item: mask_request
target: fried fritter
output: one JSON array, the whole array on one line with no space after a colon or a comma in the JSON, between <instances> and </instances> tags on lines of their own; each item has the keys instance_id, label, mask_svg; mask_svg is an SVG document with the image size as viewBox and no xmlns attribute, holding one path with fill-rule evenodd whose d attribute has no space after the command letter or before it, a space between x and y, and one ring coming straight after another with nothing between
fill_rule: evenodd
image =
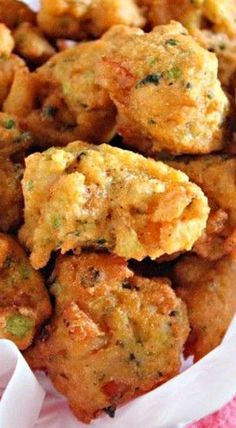
<instances>
[{"instance_id":1,"label":"fried fritter","mask_svg":"<svg viewBox=\"0 0 236 428\"><path fill-rule=\"evenodd\" d=\"M26 255L15 239L7 235L0 234L0 329L0 338L4 338L12 340L22 351L31 345L34 336L39 327L49 318L51 311L49 297L43 283L43 279L39 273L33 270Z\"/></svg>"},{"instance_id":2,"label":"fried fritter","mask_svg":"<svg viewBox=\"0 0 236 428\"><path fill-rule=\"evenodd\" d=\"M0 108L2 108L3 103L8 95L9 92L16 72L22 69L27 69L23 60L17 56L12 54L10 57L3 55L0 56Z\"/></svg>"},{"instance_id":3,"label":"fried fritter","mask_svg":"<svg viewBox=\"0 0 236 428\"><path fill-rule=\"evenodd\" d=\"M207 261L193 255L188 255L182 258L176 265L174 275L174 283L178 286L176 290L177 295L182 298L187 305L191 329L192 329L185 348L185 352L186 356L193 355L197 361L220 344L236 311L236 258L235 254L214 262Z\"/></svg>"},{"instance_id":4,"label":"fried fritter","mask_svg":"<svg viewBox=\"0 0 236 428\"><path fill-rule=\"evenodd\" d=\"M23 170L22 165L18 164L14 164L8 159L4 156L5 157L0 157L0 202L1 200L0 209L0 231L6 232L16 227L21 223L23 216L23 197L21 185L21 179L23 174Z\"/></svg>"},{"instance_id":5,"label":"fried fritter","mask_svg":"<svg viewBox=\"0 0 236 428\"><path fill-rule=\"evenodd\" d=\"M21 1L13 0L1 0L0 3L0 22L5 24L5 25L11 29L13 29L23 22L27 22L34 23L36 19L36 15L26 4Z\"/></svg>"},{"instance_id":6,"label":"fried fritter","mask_svg":"<svg viewBox=\"0 0 236 428\"><path fill-rule=\"evenodd\" d=\"M0 56L3 56L4 58L8 58L12 52L14 47L14 40L12 36L10 31L4 24L0 23Z\"/></svg>"},{"instance_id":7,"label":"fried fritter","mask_svg":"<svg viewBox=\"0 0 236 428\"><path fill-rule=\"evenodd\" d=\"M0 156L9 156L15 153L21 152L28 148L33 142L31 135L27 132L20 129L17 117L1 112L0 113Z\"/></svg>"},{"instance_id":8,"label":"fried fritter","mask_svg":"<svg viewBox=\"0 0 236 428\"><path fill-rule=\"evenodd\" d=\"M139 4L146 7L148 19L152 26L163 24L167 24L173 19L181 22L199 42L203 46L211 51L215 52L219 60L219 77L224 86L228 87L231 81L233 74L236 70L236 5L235 0L199 0L195 1L183 0L139 0Z\"/></svg>"},{"instance_id":9,"label":"fried fritter","mask_svg":"<svg viewBox=\"0 0 236 428\"><path fill-rule=\"evenodd\" d=\"M56 298L56 310L51 322L45 328L33 347L24 354L33 369L45 369L57 389L68 397L70 407L78 418L87 424L104 410L111 415L119 404L123 403L154 388L179 372L181 351L189 332L188 321L184 304L175 295L169 284L169 280L162 278L146 279L134 275L123 260L114 255L89 253L78 256L66 256L58 258L55 271L55 281L50 289Z\"/></svg>"},{"instance_id":10,"label":"fried fritter","mask_svg":"<svg viewBox=\"0 0 236 428\"><path fill-rule=\"evenodd\" d=\"M70 0L41 0L41 8L38 14L38 23L43 32L50 36L55 37L81 40L89 36L98 37L114 25L119 24L142 27L145 21L134 0L80 0L82 1Z\"/></svg>"},{"instance_id":11,"label":"fried fritter","mask_svg":"<svg viewBox=\"0 0 236 428\"><path fill-rule=\"evenodd\" d=\"M95 146L81 142L73 142L63 149L52 148L43 153L36 153L26 158L26 168L23 181L23 188L25 203L25 223L20 232L21 240L31 251L31 263L36 268L43 267L49 259L51 252L58 249L63 253L73 249L79 252L84 247L105 248L124 258L141 260L148 256L154 259L164 254L170 254L182 250L190 250L205 228L209 211L207 200L202 192L196 185L189 182L186 175L178 172L164 164L131 152L105 145Z\"/></svg>"},{"instance_id":12,"label":"fried fritter","mask_svg":"<svg viewBox=\"0 0 236 428\"><path fill-rule=\"evenodd\" d=\"M218 259L236 249L236 157L232 155L212 155L208 156L201 156L193 158L189 157L179 158L173 161L167 162L171 166L186 173L192 181L199 185L207 196L209 200L211 211L206 229L199 241L194 246L194 251L203 257L212 260Z\"/></svg>"},{"instance_id":13,"label":"fried fritter","mask_svg":"<svg viewBox=\"0 0 236 428\"><path fill-rule=\"evenodd\" d=\"M54 55L56 51L50 43L46 39L38 28L27 22L24 22L18 26L14 33L15 47L15 51L21 56L31 63L40 65L45 62Z\"/></svg>"},{"instance_id":14,"label":"fried fritter","mask_svg":"<svg viewBox=\"0 0 236 428\"><path fill-rule=\"evenodd\" d=\"M107 90L118 110L118 131L124 137L125 143L142 152L150 154L162 151L178 154L189 153L208 153L222 148L222 128L228 108L228 101L217 78L217 60L215 55L200 47L187 32L182 25L173 21L170 25L156 27L151 33L145 34L140 32L121 39L119 43L113 41L113 33L118 31L116 27L110 30L106 35L107 48L103 59L98 67L98 73L97 82ZM120 32L125 31L125 27L119 26ZM112 39L109 44L109 33Z\"/></svg>"},{"instance_id":15,"label":"fried fritter","mask_svg":"<svg viewBox=\"0 0 236 428\"><path fill-rule=\"evenodd\" d=\"M21 115L21 125L30 131L39 145L46 147L53 145L64 145L77 139L82 139L94 143L110 141L115 131L115 125L116 109L105 90L95 83L95 68L104 51L104 41L95 41L80 44L55 55L43 66L30 76L29 83L33 88L25 88L25 94L33 94L33 106L29 106L27 114ZM19 84L12 90L14 99L17 95L19 89Z\"/></svg>"}]
</instances>

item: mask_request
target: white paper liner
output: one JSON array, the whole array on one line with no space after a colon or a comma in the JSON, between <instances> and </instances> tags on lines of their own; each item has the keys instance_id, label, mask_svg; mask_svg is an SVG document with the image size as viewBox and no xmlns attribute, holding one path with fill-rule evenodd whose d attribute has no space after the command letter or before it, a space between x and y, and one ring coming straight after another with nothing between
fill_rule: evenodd
<instances>
[{"instance_id":1,"label":"white paper liner","mask_svg":"<svg viewBox=\"0 0 236 428\"><path fill-rule=\"evenodd\" d=\"M222 344L200 361L157 389L133 401L117 410L115 418L111 419L107 416L102 416L92 424L92 428L124 428L128 427L143 428L180 428L205 416L219 409L233 398L236 394L236 374L235 361L236 339L236 319ZM5 428L81 428L85 426L74 417L69 409L66 399L56 392L50 382L42 372L37 374L37 381L16 346L7 340L0 340L0 397L3 392L0 404L0 427ZM46 392L45 400L43 388ZM42 410L38 416L41 406Z\"/></svg>"}]
</instances>

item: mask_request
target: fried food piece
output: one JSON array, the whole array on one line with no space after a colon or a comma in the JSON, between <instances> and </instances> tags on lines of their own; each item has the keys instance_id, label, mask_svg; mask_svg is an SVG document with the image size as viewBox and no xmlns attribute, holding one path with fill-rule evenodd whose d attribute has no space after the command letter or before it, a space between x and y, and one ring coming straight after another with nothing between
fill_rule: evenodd
<instances>
[{"instance_id":1,"label":"fried food piece","mask_svg":"<svg viewBox=\"0 0 236 428\"><path fill-rule=\"evenodd\" d=\"M30 62L36 64L41 64L45 62L54 55L56 51L50 43L46 39L38 28L27 22L24 22L18 26L14 33L15 47L16 52L21 56Z\"/></svg>"},{"instance_id":2,"label":"fried food piece","mask_svg":"<svg viewBox=\"0 0 236 428\"><path fill-rule=\"evenodd\" d=\"M0 338L5 338L13 341L22 351L31 345L35 334L41 325L47 320L51 313L51 307L49 297L40 274L33 270L25 253L16 240L7 235L0 234L0 293L1 297L0 302Z\"/></svg>"},{"instance_id":3,"label":"fried food piece","mask_svg":"<svg viewBox=\"0 0 236 428\"><path fill-rule=\"evenodd\" d=\"M168 162L169 165L187 174L191 180L201 187L203 191L207 196L209 200L211 211L208 221L207 227L201 238L195 245L193 250L203 257L212 260L218 259L225 255L230 253L236 249L236 157L232 155L212 155L208 156L201 156L193 158L189 157L179 158L173 161Z\"/></svg>"},{"instance_id":4,"label":"fried food piece","mask_svg":"<svg viewBox=\"0 0 236 428\"><path fill-rule=\"evenodd\" d=\"M108 142L113 136L115 132L115 125L116 109L105 90L95 83L95 72L96 66L104 51L105 41L93 41L95 42L82 43L53 56L48 62L31 75L28 84L32 86L32 90L25 88L25 94L33 94L33 100L32 107L29 102L28 112L21 117L21 123L23 127L30 131L40 146L64 145L77 139L83 139L93 143ZM20 88L18 83L12 92L13 100Z\"/></svg>"},{"instance_id":5,"label":"fried food piece","mask_svg":"<svg viewBox=\"0 0 236 428\"><path fill-rule=\"evenodd\" d=\"M3 55L0 56L0 108L2 108L3 103L8 95L9 92L16 72L22 69L27 69L23 60L17 56L12 54L9 58L7 56Z\"/></svg>"},{"instance_id":6,"label":"fried food piece","mask_svg":"<svg viewBox=\"0 0 236 428\"><path fill-rule=\"evenodd\" d=\"M145 158L140 155L106 145L94 146L81 142L73 142L63 149L52 148L43 153L36 153L26 158L26 168L22 184L25 202L25 223L20 232L21 241L31 250L31 260L33 267L37 269L46 265L53 250L60 249L62 253L72 250L80 252L83 247L105 248L124 258L141 260L148 256L154 259L164 254L171 254L180 250L190 250L195 242L201 235L205 227L209 211L207 200L201 190L195 185L189 182L185 174L180 173L160 162Z\"/></svg>"},{"instance_id":7,"label":"fried food piece","mask_svg":"<svg viewBox=\"0 0 236 428\"><path fill-rule=\"evenodd\" d=\"M117 32L116 28L110 30L111 40L109 44L109 32L106 36L107 48L103 60L99 66L97 82L107 90L118 110L118 131L124 137L125 143L142 152L149 154L164 151L177 154L190 153L208 153L222 148L222 128L228 108L228 101L217 78L217 61L215 56L199 46L187 33L183 26L175 21L169 25L156 27L151 33L145 34L140 32L120 40L119 44L113 42L113 31ZM122 34L122 27L119 27Z\"/></svg>"},{"instance_id":8,"label":"fried food piece","mask_svg":"<svg viewBox=\"0 0 236 428\"><path fill-rule=\"evenodd\" d=\"M5 25L11 29L13 29L23 22L27 22L34 23L35 21L36 15L26 4L21 1L13 0L1 0L0 3L0 22L5 24Z\"/></svg>"},{"instance_id":9,"label":"fried food piece","mask_svg":"<svg viewBox=\"0 0 236 428\"><path fill-rule=\"evenodd\" d=\"M0 23L0 56L2 56L8 58L12 52L12 51L14 47L14 40L9 29L3 24Z\"/></svg>"},{"instance_id":10,"label":"fried food piece","mask_svg":"<svg viewBox=\"0 0 236 428\"><path fill-rule=\"evenodd\" d=\"M174 282L177 286L176 293L187 305L191 329L191 332L185 348L185 356L194 355L195 360L198 360L204 356L220 344L236 311L236 285L235 281L236 273L236 259L235 255L227 256L216 262L207 261L193 255L187 255L180 260L177 264L174 271Z\"/></svg>"},{"instance_id":11,"label":"fried food piece","mask_svg":"<svg viewBox=\"0 0 236 428\"><path fill-rule=\"evenodd\" d=\"M1 112L0 113L0 156L9 156L15 153L22 152L29 148L33 142L31 135L27 132L20 129L17 117Z\"/></svg>"},{"instance_id":12,"label":"fried food piece","mask_svg":"<svg viewBox=\"0 0 236 428\"><path fill-rule=\"evenodd\" d=\"M183 0L139 0L139 4L146 7L148 20L152 26L163 24L167 24L173 19L181 22L198 41L204 47L216 53L219 60L219 77L224 86L229 87L233 75L236 69L236 5L235 0L199 0L195 1Z\"/></svg>"},{"instance_id":13,"label":"fried food piece","mask_svg":"<svg viewBox=\"0 0 236 428\"><path fill-rule=\"evenodd\" d=\"M236 35L236 5L234 0L198 0L194 1L184 0L138 0L139 5L146 7L149 22L154 26L162 24L168 24L173 19L181 22L191 33L196 34L200 28L210 26L214 32L224 32L230 36Z\"/></svg>"},{"instance_id":14,"label":"fried food piece","mask_svg":"<svg viewBox=\"0 0 236 428\"><path fill-rule=\"evenodd\" d=\"M185 306L171 288L169 280L162 278L146 279L134 275L123 260L114 255L89 253L78 256L60 257L57 261L55 273L55 281L51 288L52 293L56 296L56 311L51 323L47 325L35 345L26 352L25 356L33 369L45 369L57 389L68 397L70 407L78 418L87 424L103 410L113 416L117 406L158 386L179 372L181 351L188 335L189 329Z\"/></svg>"},{"instance_id":15,"label":"fried food piece","mask_svg":"<svg viewBox=\"0 0 236 428\"><path fill-rule=\"evenodd\" d=\"M1 200L0 209L0 231L6 232L18 226L21 221L23 217L23 197L21 185L21 180L23 173L23 167L19 164L14 164L8 159L4 155L4 157L0 156L0 202Z\"/></svg>"},{"instance_id":16,"label":"fried food piece","mask_svg":"<svg viewBox=\"0 0 236 428\"><path fill-rule=\"evenodd\" d=\"M117 24L121 24L140 27L144 25L144 19L134 0L81 0L83 1L69 0L41 0L41 8L38 14L38 22L39 26L45 34L54 37L73 39L80 40L90 36L99 37L112 26Z\"/></svg>"}]
</instances>

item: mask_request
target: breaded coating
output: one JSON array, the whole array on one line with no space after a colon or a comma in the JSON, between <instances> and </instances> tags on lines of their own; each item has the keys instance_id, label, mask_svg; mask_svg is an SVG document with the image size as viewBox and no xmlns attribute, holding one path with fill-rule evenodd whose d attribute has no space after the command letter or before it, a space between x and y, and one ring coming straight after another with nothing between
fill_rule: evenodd
<instances>
[{"instance_id":1,"label":"breaded coating","mask_svg":"<svg viewBox=\"0 0 236 428\"><path fill-rule=\"evenodd\" d=\"M173 19L181 22L194 36L202 27L205 28L208 26L215 32L223 32L231 36L236 36L236 5L235 0L196 0L192 1L188 0L138 0L139 5L146 7L147 14L149 22L154 26L162 24L168 24Z\"/></svg>"},{"instance_id":2,"label":"breaded coating","mask_svg":"<svg viewBox=\"0 0 236 428\"><path fill-rule=\"evenodd\" d=\"M49 297L40 274L33 270L26 255L15 239L7 235L0 234L0 293L1 297L0 302L0 338L5 338L13 341L22 351L31 345L35 334L41 325L49 318L51 311L51 307Z\"/></svg>"},{"instance_id":3,"label":"breaded coating","mask_svg":"<svg viewBox=\"0 0 236 428\"><path fill-rule=\"evenodd\" d=\"M81 139L94 143L107 142L112 138L115 132L115 125L116 109L105 90L95 83L95 70L98 62L103 54L105 42L101 40L92 42L82 43L53 56L45 65L38 69L36 73L32 74L29 83L33 87L30 91L26 86L25 93L34 94L33 106L28 109L28 113L21 117L21 125L30 131L40 146L61 145L65 145L74 140ZM13 94L13 99L19 91L19 85L17 85Z\"/></svg>"},{"instance_id":4,"label":"breaded coating","mask_svg":"<svg viewBox=\"0 0 236 428\"><path fill-rule=\"evenodd\" d=\"M169 165L187 174L191 180L201 187L209 200L211 211L208 221L207 227L199 241L195 245L193 249L201 256L213 260L218 259L225 255L230 253L236 249L236 157L232 155L225 155L220 155L200 156L195 158L187 157L181 158L168 162Z\"/></svg>"},{"instance_id":5,"label":"breaded coating","mask_svg":"<svg viewBox=\"0 0 236 428\"><path fill-rule=\"evenodd\" d=\"M216 53L219 60L219 77L224 86L229 87L233 74L236 69L236 4L235 0L199 0L195 1L183 0L138 0L140 6L145 6L149 23L153 26L163 24L167 24L173 19L181 22L198 41L204 47Z\"/></svg>"},{"instance_id":6,"label":"breaded coating","mask_svg":"<svg viewBox=\"0 0 236 428\"><path fill-rule=\"evenodd\" d=\"M27 69L23 60L17 56L12 54L10 57L3 55L0 56L0 106L1 110L2 108L3 103L8 95L9 92L16 72L22 69Z\"/></svg>"},{"instance_id":7,"label":"breaded coating","mask_svg":"<svg viewBox=\"0 0 236 428\"><path fill-rule=\"evenodd\" d=\"M77 0L52 0L41 0L41 8L38 14L38 24L44 33L52 37L67 38L76 40L80 40L89 37L99 37L111 27L117 24L122 24L130 26L142 27L145 21L134 0L82 0L78 2Z\"/></svg>"},{"instance_id":8,"label":"breaded coating","mask_svg":"<svg viewBox=\"0 0 236 428\"><path fill-rule=\"evenodd\" d=\"M207 261L193 255L188 255L184 257L177 263L174 273L174 282L177 286L176 293L187 305L191 329L191 332L185 348L185 356L194 355L195 360L200 359L220 344L236 311L236 259L235 254L214 262Z\"/></svg>"},{"instance_id":9,"label":"breaded coating","mask_svg":"<svg viewBox=\"0 0 236 428\"><path fill-rule=\"evenodd\" d=\"M14 115L10 115L6 113L0 112L0 156L9 156L15 153L23 152L30 147L33 142L32 138L30 133L26 132L19 127L18 119Z\"/></svg>"},{"instance_id":10,"label":"breaded coating","mask_svg":"<svg viewBox=\"0 0 236 428\"><path fill-rule=\"evenodd\" d=\"M104 410L113 417L117 406L158 386L179 372L181 351L189 333L189 328L185 305L177 298L167 279L163 278L146 279L134 275L123 260L114 255L86 253L80 256L66 256L58 258L55 271L55 281L50 289L56 298L56 310L51 322L45 328L33 347L24 354L33 369L45 369L57 389L67 396L71 409L80 420L87 424Z\"/></svg>"},{"instance_id":11,"label":"breaded coating","mask_svg":"<svg viewBox=\"0 0 236 428\"><path fill-rule=\"evenodd\" d=\"M14 47L14 40L9 29L3 24L0 23L0 56L6 58L8 58L12 52Z\"/></svg>"},{"instance_id":12,"label":"breaded coating","mask_svg":"<svg viewBox=\"0 0 236 428\"><path fill-rule=\"evenodd\" d=\"M0 202L1 200L0 209L0 231L6 232L18 226L21 222L23 218L23 197L21 185L21 179L23 174L23 170L22 165L18 164L14 164L8 159L4 155L4 157L0 156Z\"/></svg>"},{"instance_id":13,"label":"breaded coating","mask_svg":"<svg viewBox=\"0 0 236 428\"><path fill-rule=\"evenodd\" d=\"M26 4L21 1L13 0L1 0L0 3L0 22L5 24L5 25L11 29L13 29L23 22L27 22L34 23L35 21L36 15Z\"/></svg>"},{"instance_id":14,"label":"breaded coating","mask_svg":"<svg viewBox=\"0 0 236 428\"><path fill-rule=\"evenodd\" d=\"M20 232L21 241L31 250L31 263L36 270L46 265L53 250L60 250L63 254L72 249L79 253L83 247L105 248L124 258L141 260L148 256L154 259L164 254L171 254L178 251L191 249L194 243L201 235L205 227L209 211L207 200L202 192L196 185L189 182L187 176L171 168L164 164L131 152L105 145L95 146L81 142L73 142L63 149L52 148L43 153L36 153L26 158L26 169L22 183L25 203L25 223Z\"/></svg>"},{"instance_id":15,"label":"breaded coating","mask_svg":"<svg viewBox=\"0 0 236 428\"><path fill-rule=\"evenodd\" d=\"M38 28L27 22L24 22L18 26L14 33L15 47L15 51L21 56L31 63L37 64L41 64L45 62L54 55L56 51L50 43L46 39Z\"/></svg>"},{"instance_id":16,"label":"breaded coating","mask_svg":"<svg viewBox=\"0 0 236 428\"><path fill-rule=\"evenodd\" d=\"M177 154L190 153L207 153L221 149L223 144L222 129L228 108L228 101L217 78L217 60L215 55L200 47L186 31L182 25L173 21L170 25L156 27L153 31L147 34L140 32L121 39L119 43L113 43L113 31L117 32L117 28L112 29L106 35L107 49L102 61L98 68L97 82L107 90L118 110L118 131L124 138L125 143L142 152L149 154L164 151ZM121 25L120 32L125 31ZM109 33L112 37L109 44Z\"/></svg>"}]
</instances>

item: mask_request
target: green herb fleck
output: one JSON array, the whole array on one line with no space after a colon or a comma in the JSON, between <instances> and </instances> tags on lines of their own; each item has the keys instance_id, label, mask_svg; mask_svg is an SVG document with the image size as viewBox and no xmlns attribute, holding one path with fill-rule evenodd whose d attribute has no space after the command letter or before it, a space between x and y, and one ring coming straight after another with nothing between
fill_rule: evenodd
<instances>
[{"instance_id":1,"label":"green herb fleck","mask_svg":"<svg viewBox=\"0 0 236 428\"><path fill-rule=\"evenodd\" d=\"M179 78L180 76L181 78L182 73L181 69L178 67L173 67L173 68L167 71L166 73L168 78L172 80L175 80Z\"/></svg>"},{"instance_id":2,"label":"green herb fleck","mask_svg":"<svg viewBox=\"0 0 236 428\"><path fill-rule=\"evenodd\" d=\"M58 111L58 108L52 105L45 105L42 112L43 116L48 117L54 118L56 115Z\"/></svg>"},{"instance_id":3,"label":"green herb fleck","mask_svg":"<svg viewBox=\"0 0 236 428\"><path fill-rule=\"evenodd\" d=\"M34 186L34 184L33 180L29 180L27 183L26 187L27 189L27 191L29 191L33 190Z\"/></svg>"},{"instance_id":4,"label":"green herb fleck","mask_svg":"<svg viewBox=\"0 0 236 428\"><path fill-rule=\"evenodd\" d=\"M221 50L225 50L226 46L226 44L225 43L221 43L220 45L219 43L219 49Z\"/></svg>"},{"instance_id":5,"label":"green herb fleck","mask_svg":"<svg viewBox=\"0 0 236 428\"><path fill-rule=\"evenodd\" d=\"M214 97L214 93L212 91L208 91L207 96L208 99L212 100Z\"/></svg>"},{"instance_id":6,"label":"green herb fleck","mask_svg":"<svg viewBox=\"0 0 236 428\"><path fill-rule=\"evenodd\" d=\"M99 239L95 242L99 245L103 245L106 244L107 240L106 242L106 239L102 238Z\"/></svg>"},{"instance_id":7,"label":"green herb fleck","mask_svg":"<svg viewBox=\"0 0 236 428\"><path fill-rule=\"evenodd\" d=\"M167 45L176 46L178 44L177 40L173 39L169 39L164 43Z\"/></svg>"},{"instance_id":8,"label":"green herb fleck","mask_svg":"<svg viewBox=\"0 0 236 428\"><path fill-rule=\"evenodd\" d=\"M191 89L192 87L192 85L189 81L186 85L187 90L188 89Z\"/></svg>"},{"instance_id":9,"label":"green herb fleck","mask_svg":"<svg viewBox=\"0 0 236 428\"><path fill-rule=\"evenodd\" d=\"M58 229L61 225L61 217L58 215L54 215L51 220L51 222L53 229Z\"/></svg>"},{"instance_id":10,"label":"green herb fleck","mask_svg":"<svg viewBox=\"0 0 236 428\"><path fill-rule=\"evenodd\" d=\"M55 284L54 282L50 288L50 292L56 296L60 294L62 290L62 286L60 282L56 281Z\"/></svg>"},{"instance_id":11,"label":"green herb fleck","mask_svg":"<svg viewBox=\"0 0 236 428\"><path fill-rule=\"evenodd\" d=\"M23 132L16 138L15 138L14 142L17 143L25 142L31 139L31 134L28 132Z\"/></svg>"},{"instance_id":12,"label":"green herb fleck","mask_svg":"<svg viewBox=\"0 0 236 428\"><path fill-rule=\"evenodd\" d=\"M148 64L151 66L155 64L160 60L156 57L151 56L151 57L148 58Z\"/></svg>"},{"instance_id":13,"label":"green herb fleck","mask_svg":"<svg viewBox=\"0 0 236 428\"><path fill-rule=\"evenodd\" d=\"M149 118L148 120L148 124L153 125L157 123L153 118Z\"/></svg>"},{"instance_id":14,"label":"green herb fleck","mask_svg":"<svg viewBox=\"0 0 236 428\"><path fill-rule=\"evenodd\" d=\"M33 320L23 315L19 314L15 314L11 316L7 320L6 324L6 328L5 326L7 332L21 338L25 336L33 326L34 323Z\"/></svg>"},{"instance_id":15,"label":"green herb fleck","mask_svg":"<svg viewBox=\"0 0 236 428\"><path fill-rule=\"evenodd\" d=\"M20 268L19 266L19 271L22 278L23 279L25 280L30 278L31 272L30 268L25 263L21 263Z\"/></svg>"},{"instance_id":16,"label":"green herb fleck","mask_svg":"<svg viewBox=\"0 0 236 428\"><path fill-rule=\"evenodd\" d=\"M156 86L158 86L163 75L162 73L155 73L157 74L152 74L148 75L143 79L137 83L136 88L139 88L144 86L148 84L152 84Z\"/></svg>"},{"instance_id":17,"label":"green herb fleck","mask_svg":"<svg viewBox=\"0 0 236 428\"><path fill-rule=\"evenodd\" d=\"M16 126L16 124L14 120L13 119L9 119L4 122L4 127L9 130L15 128Z\"/></svg>"}]
</instances>

